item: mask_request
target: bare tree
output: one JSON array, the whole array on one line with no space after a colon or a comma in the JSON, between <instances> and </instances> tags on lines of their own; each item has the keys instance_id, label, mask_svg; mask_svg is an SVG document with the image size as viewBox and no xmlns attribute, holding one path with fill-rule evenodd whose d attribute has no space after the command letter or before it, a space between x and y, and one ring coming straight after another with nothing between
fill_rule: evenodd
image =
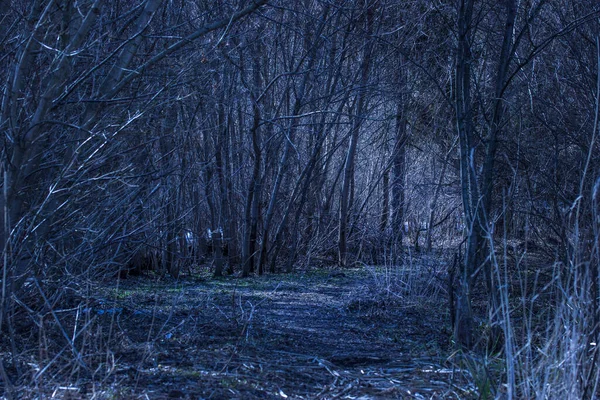
<instances>
[{"instance_id":1,"label":"bare tree","mask_svg":"<svg viewBox=\"0 0 600 400\"><path fill-rule=\"evenodd\" d=\"M353 112L355 115L352 124L350 137L347 151L344 162L344 169L340 199L339 223L338 236L338 261L340 266L344 267L348 265L348 254L347 233L350 208L353 203L354 195L355 161L359 138L359 134L365 115L368 102L368 96L366 92L371 64L373 47L369 45L370 39L373 32L374 14L374 4L369 4L366 9L361 11L365 14L360 18L364 18L364 34L367 39L364 45L363 50L358 81L359 89L353 102Z\"/></svg>"}]
</instances>

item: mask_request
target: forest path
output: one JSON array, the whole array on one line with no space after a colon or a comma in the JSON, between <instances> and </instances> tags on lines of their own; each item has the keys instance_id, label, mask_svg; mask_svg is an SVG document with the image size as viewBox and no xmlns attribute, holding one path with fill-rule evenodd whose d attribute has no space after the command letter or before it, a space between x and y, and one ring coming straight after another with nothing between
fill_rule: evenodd
<instances>
[{"instance_id":1,"label":"forest path","mask_svg":"<svg viewBox=\"0 0 600 400\"><path fill-rule=\"evenodd\" d=\"M118 396L134 398L247 399L321 399L468 398L470 394L462 373L445 366L449 352L447 318L442 294L431 279L421 285L412 282L413 293L400 293L412 276L410 271L397 272L364 268L335 272L318 270L308 273L259 277L244 279L189 279L153 282L146 278L123 280L118 289L111 289L112 305L117 313L109 317L109 308L104 315L118 326L119 347L113 350L117 360L110 390ZM432 274L418 273L423 278Z\"/></svg>"}]
</instances>

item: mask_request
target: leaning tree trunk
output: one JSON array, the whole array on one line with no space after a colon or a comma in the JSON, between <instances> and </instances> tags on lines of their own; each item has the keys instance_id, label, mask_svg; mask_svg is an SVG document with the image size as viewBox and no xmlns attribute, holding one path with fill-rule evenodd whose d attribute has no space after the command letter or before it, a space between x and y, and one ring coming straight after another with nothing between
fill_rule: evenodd
<instances>
[{"instance_id":1,"label":"leaning tree trunk","mask_svg":"<svg viewBox=\"0 0 600 400\"><path fill-rule=\"evenodd\" d=\"M513 40L514 27L516 16L516 0L508 0L505 3L507 13L506 18L503 42L496 78L495 86L494 107L486 145L486 151L482 175L482 189L481 194L483 200L479 219L481 225L487 228L491 226L492 201L494 181L494 167L501 125L505 114L504 93L507 85L508 69L514 53ZM484 266L485 278L489 295L491 315L498 315L499 305L499 296L493 276L493 266L490 262L486 262ZM489 251L494 251L491 247L492 243L489 243L490 246ZM483 243L484 238L480 239Z\"/></svg>"},{"instance_id":2,"label":"leaning tree trunk","mask_svg":"<svg viewBox=\"0 0 600 400\"><path fill-rule=\"evenodd\" d=\"M368 82L373 47L369 42L373 26L374 11L371 7L366 10L366 29L365 29L367 40L364 46L363 56L360 67L360 88L355 103L355 114L352 126L349 146L346 154L341 194L340 195L340 204L338 236L338 264L343 267L347 266L348 260L348 234L349 212L353 195L353 186L355 170L355 161L360 131L367 102L365 90Z\"/></svg>"},{"instance_id":3,"label":"leaning tree trunk","mask_svg":"<svg viewBox=\"0 0 600 400\"><path fill-rule=\"evenodd\" d=\"M470 46L472 35L473 0L461 0L458 18L458 46L455 82L455 99L457 130L459 135L461 183L462 197L467 226L467 245L456 308L455 327L456 342L466 347L472 347L472 326L473 322L469 296L477 274L482 265L489 294L490 314L497 315L499 300L496 286L493 281L493 264L486 258L487 252L493 252L491 240L491 217L494 180L494 167L500 129L505 111L504 93L509 83L508 69L516 47L513 42L514 26L516 15L516 0L505 1L506 17L503 42L496 77L492 114L486 140L485 156L482 168L481 184L478 183L475 161L475 142L473 125L472 101L470 84L472 56Z\"/></svg>"},{"instance_id":4,"label":"leaning tree trunk","mask_svg":"<svg viewBox=\"0 0 600 400\"><path fill-rule=\"evenodd\" d=\"M432 238L435 219L435 211L438 203L445 178L447 167L450 161L451 154L453 153L456 143L456 141L447 152L443 162L442 168L437 184L434 195L429 207L429 213L427 229L426 238L426 248L429 253L432 249Z\"/></svg>"}]
</instances>

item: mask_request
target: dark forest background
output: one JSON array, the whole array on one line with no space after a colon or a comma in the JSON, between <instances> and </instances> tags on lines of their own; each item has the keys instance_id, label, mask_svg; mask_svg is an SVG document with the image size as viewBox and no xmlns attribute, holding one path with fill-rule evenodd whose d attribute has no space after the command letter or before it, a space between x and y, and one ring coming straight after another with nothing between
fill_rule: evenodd
<instances>
[{"instance_id":1,"label":"dark forest background","mask_svg":"<svg viewBox=\"0 0 600 400\"><path fill-rule=\"evenodd\" d=\"M533 347L538 346L552 365L567 369L554 382L573 398L593 396L598 384L597 342L600 338L600 148L598 131L600 96L600 8L594 0L300 0L296 1L180 0L0 0L1 155L0 240L2 251L0 326L3 352L22 352L18 326L28 320L35 330L35 314L67 299L66 288L80 288L79 284L150 270L159 277L178 277L207 262L215 276L289 273L313 265L401 265L412 252L451 253L455 260L447 275L455 345L467 352L477 340L476 320L481 316L511 364L505 375L512 396L532 394L529 378L545 368ZM542 300L543 322L526 318ZM526 275L530 277L515 290L507 282ZM473 307L473 293L483 293L484 306ZM510 319L519 308L525 316Z\"/></svg>"}]
</instances>

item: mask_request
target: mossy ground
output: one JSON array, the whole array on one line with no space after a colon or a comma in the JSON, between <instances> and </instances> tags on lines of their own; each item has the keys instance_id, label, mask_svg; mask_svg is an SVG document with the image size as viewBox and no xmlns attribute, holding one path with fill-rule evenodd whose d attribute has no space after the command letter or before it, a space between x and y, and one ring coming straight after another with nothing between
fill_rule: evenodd
<instances>
[{"instance_id":1,"label":"mossy ground","mask_svg":"<svg viewBox=\"0 0 600 400\"><path fill-rule=\"evenodd\" d=\"M69 375L60 370L36 388L23 388L20 392L25 397L43 393L59 398L138 398L239 399L292 398L296 399L331 398L468 398L470 389L463 372L451 368L446 360L451 352L446 302L443 292L433 281L415 287L416 280L444 271L419 270L414 267L401 269L367 267L343 270L315 269L311 271L242 279L235 277L212 279L207 270L199 269L179 279L145 276L110 282L93 289L94 294L85 309L79 308L79 325L88 331L75 341L85 356L85 368L72 363ZM414 280L409 291L403 289L410 278Z\"/></svg>"}]
</instances>

